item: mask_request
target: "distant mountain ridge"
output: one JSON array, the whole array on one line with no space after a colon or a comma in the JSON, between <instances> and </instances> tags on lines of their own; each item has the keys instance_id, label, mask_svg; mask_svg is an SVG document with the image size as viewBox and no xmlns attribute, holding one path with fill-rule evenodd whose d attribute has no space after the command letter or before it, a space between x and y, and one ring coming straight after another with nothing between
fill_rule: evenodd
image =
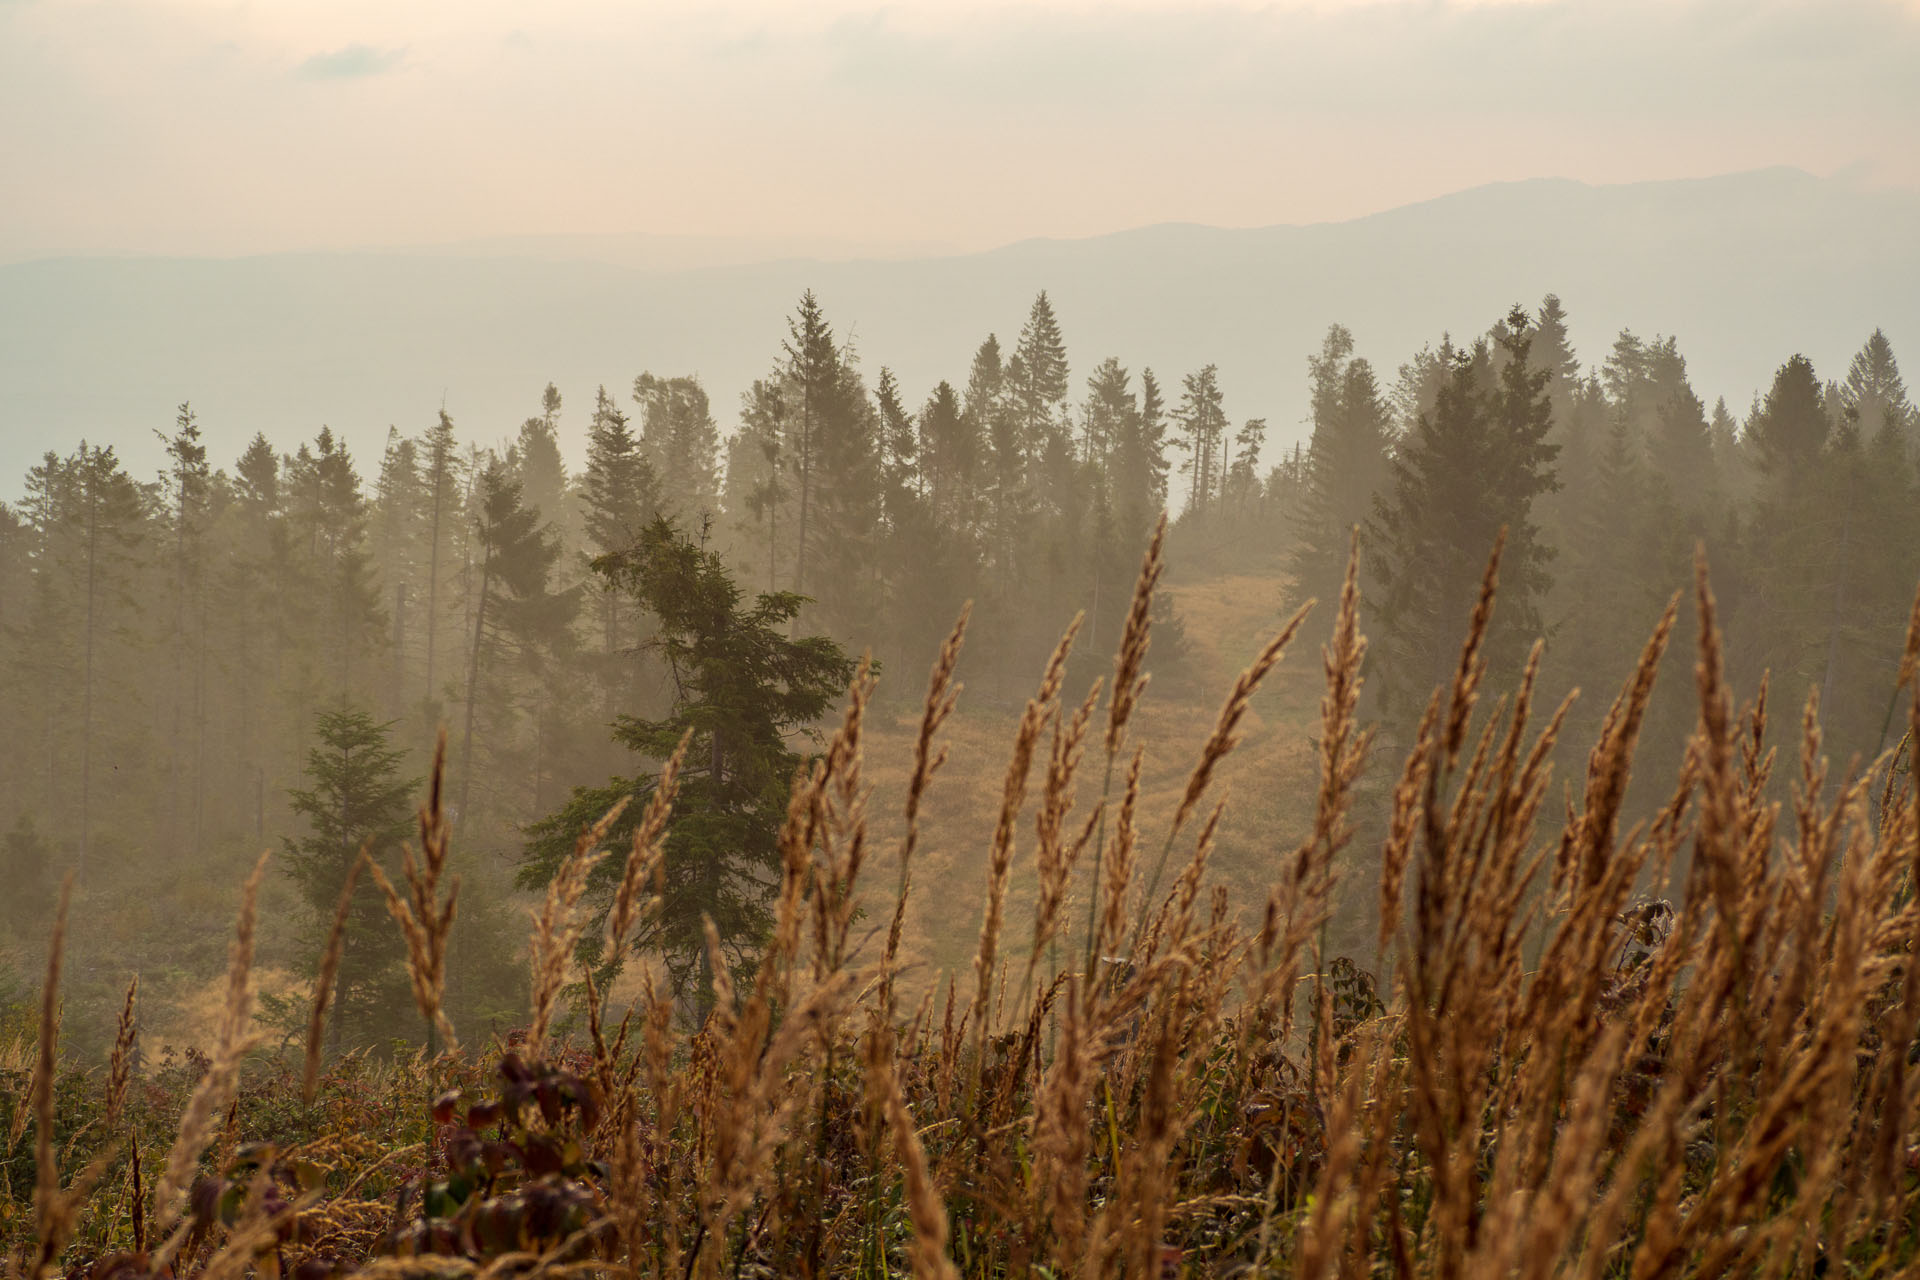
<instances>
[{"instance_id":1,"label":"distant mountain ridge","mask_svg":"<svg viewBox=\"0 0 1920 1280\"><path fill-rule=\"evenodd\" d=\"M548 247L287 254L228 259L70 257L0 266L0 497L18 494L21 474L46 448L68 451L82 438L116 445L142 475L160 464L153 430L168 428L179 401L192 400L218 462L228 465L256 429L287 449L328 423L348 440L369 476L389 424L416 433L445 402L465 438L488 443L510 437L550 379L565 393L564 444L577 462L595 385L625 396L637 372L698 373L726 428L741 391L773 364L791 305L813 287L840 335L852 337L869 378L891 365L916 407L938 380L963 381L972 350L990 330L1011 341L1036 291L1048 290L1066 335L1075 385L1105 356L1154 369L1168 386L1204 363L1218 364L1233 418L1267 417L1273 453L1304 433L1306 360L1330 322L1344 323L1385 377L1423 343L1481 332L1511 304L1561 295L1583 360L1597 365L1620 327L1677 335L1701 397L1725 396L1738 412L1789 355L1804 351L1831 378L1877 326L1920 372L1920 196L1772 168L1725 177L1597 186L1557 178L1493 184L1343 222L1236 230L1170 223L1080 240L1027 240L982 253L906 259L735 263L669 270L573 259Z\"/></svg>"}]
</instances>

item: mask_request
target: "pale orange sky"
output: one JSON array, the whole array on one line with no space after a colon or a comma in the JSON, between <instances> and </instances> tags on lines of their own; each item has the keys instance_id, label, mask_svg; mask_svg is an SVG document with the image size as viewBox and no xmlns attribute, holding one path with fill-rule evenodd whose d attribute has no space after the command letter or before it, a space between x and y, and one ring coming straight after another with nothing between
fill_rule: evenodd
<instances>
[{"instance_id":1,"label":"pale orange sky","mask_svg":"<svg viewBox=\"0 0 1920 1280\"><path fill-rule=\"evenodd\" d=\"M510 234L639 232L809 242L854 252L933 246L973 249L1028 236L1079 236L1169 220L1244 226L1350 217L1488 181L1552 175L1602 182L1692 176L1782 163L1904 187L1920 182L1920 1L1610 0L1035 3L587 3L582 0L0 0L0 261L67 252L231 253L446 242Z\"/></svg>"}]
</instances>

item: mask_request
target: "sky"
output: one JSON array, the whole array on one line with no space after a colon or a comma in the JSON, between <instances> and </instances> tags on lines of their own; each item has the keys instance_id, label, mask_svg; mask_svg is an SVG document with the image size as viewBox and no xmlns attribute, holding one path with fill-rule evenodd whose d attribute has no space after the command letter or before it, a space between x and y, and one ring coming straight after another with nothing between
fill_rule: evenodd
<instances>
[{"instance_id":1,"label":"sky","mask_svg":"<svg viewBox=\"0 0 1920 1280\"><path fill-rule=\"evenodd\" d=\"M1281 0L1277 3L912 0L701 0L0 0L0 262L92 252L213 255L453 243L505 236L634 234L772 240L848 255L979 249L1033 236L1080 237L1170 220L1245 227L1344 219L1492 181L1554 175L1606 183L1704 175L1782 164L1881 186L1920 187L1920 0Z\"/></svg>"}]
</instances>

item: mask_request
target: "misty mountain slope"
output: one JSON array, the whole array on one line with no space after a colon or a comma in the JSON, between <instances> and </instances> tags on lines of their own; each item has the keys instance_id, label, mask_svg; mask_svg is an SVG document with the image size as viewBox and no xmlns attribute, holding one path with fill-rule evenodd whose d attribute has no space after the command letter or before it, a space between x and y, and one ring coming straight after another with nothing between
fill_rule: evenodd
<instances>
[{"instance_id":1,"label":"misty mountain slope","mask_svg":"<svg viewBox=\"0 0 1920 1280\"><path fill-rule=\"evenodd\" d=\"M957 710L941 733L951 753L926 793L918 858L903 937L911 1000L955 974L964 988L979 934L994 829L1020 712L1011 705L994 705L971 683L979 680L964 652L956 675L963 683ZM1146 745L1140 806L1142 877L1149 873L1222 702L1241 671L1290 614L1289 581L1282 575L1234 574L1177 582L1170 587L1188 636L1188 685L1156 678L1135 712L1129 744ZM1314 744L1323 687L1319 650L1333 615L1323 614L1297 636L1283 660L1270 674L1242 725L1242 743L1221 763L1217 795L1230 798L1210 867L1214 882L1232 887L1235 903L1261 903L1284 853L1311 829L1319 766ZM872 861L862 875L871 919L883 923L897 881L902 812L920 718L916 707L910 713L878 716L866 729ZM1024 958L1030 938L1037 881L1031 822L1045 762L1031 776L1025 813L1017 826L1003 947ZM1100 794L1105 758L1096 727L1080 768L1079 802L1068 825L1077 830ZM1171 854L1165 875L1169 884L1189 859L1198 815ZM1084 937L1086 902L1075 900L1063 932L1076 942ZM917 690L925 677L916 671L881 676ZM1114 804L1123 786L1125 759L1116 770ZM1067 702L1076 704L1086 688L1068 688Z\"/></svg>"},{"instance_id":2,"label":"misty mountain slope","mask_svg":"<svg viewBox=\"0 0 1920 1280\"><path fill-rule=\"evenodd\" d=\"M981 254L907 261L769 264L667 272L534 255L452 256L443 251L278 255L230 260L133 258L55 259L0 268L0 493L17 493L21 471L45 449L80 438L116 443L142 471L158 464L152 434L190 397L223 464L259 429L280 440L333 425L369 467L389 424L416 432L444 402L466 432L485 440L510 434L550 379L568 396L566 445L576 453L595 383L623 393L640 370L702 375L725 426L743 388L772 364L797 294L814 287L839 332L852 335L869 373L892 365L916 406L938 379L963 380L972 349L989 330L1011 341L1036 290L1049 290L1065 331L1076 383L1103 356L1154 367L1166 382L1205 363L1218 363L1233 417L1267 416L1272 450L1302 433L1306 356L1332 320L1354 329L1361 352L1389 372L1424 342L1479 332L1510 304L1561 294L1583 357L1597 363L1620 327L1676 334L1702 396L1726 395L1737 411L1796 350L1831 377L1877 325L1905 355L1920 339L1920 193L1863 191L1787 169L1718 178L1599 187L1553 179L1489 186L1343 223L1233 230L1171 224L1078 241L1029 241Z\"/></svg>"}]
</instances>

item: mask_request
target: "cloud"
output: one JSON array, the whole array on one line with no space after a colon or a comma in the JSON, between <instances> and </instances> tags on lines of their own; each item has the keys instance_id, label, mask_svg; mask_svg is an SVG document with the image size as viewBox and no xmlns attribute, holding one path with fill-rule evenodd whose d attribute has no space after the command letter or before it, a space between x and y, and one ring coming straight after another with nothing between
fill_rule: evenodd
<instances>
[{"instance_id":1,"label":"cloud","mask_svg":"<svg viewBox=\"0 0 1920 1280\"><path fill-rule=\"evenodd\" d=\"M106 248L196 252L437 241L519 233L656 231L986 245L1033 235L1081 235L1163 220L1252 225L1345 218L1486 182L1549 175L1612 183L1788 164L1821 173L1865 163L1875 183L1920 187L1920 0L806 0L406 0L55 0L0 0L0 121L0 167L37 198L0 204L0 257Z\"/></svg>"},{"instance_id":2,"label":"cloud","mask_svg":"<svg viewBox=\"0 0 1920 1280\"><path fill-rule=\"evenodd\" d=\"M381 50L363 43L353 43L333 51L315 54L305 59L298 67L297 74L304 78L323 80L355 79L382 75L402 65L406 52L404 48Z\"/></svg>"}]
</instances>

